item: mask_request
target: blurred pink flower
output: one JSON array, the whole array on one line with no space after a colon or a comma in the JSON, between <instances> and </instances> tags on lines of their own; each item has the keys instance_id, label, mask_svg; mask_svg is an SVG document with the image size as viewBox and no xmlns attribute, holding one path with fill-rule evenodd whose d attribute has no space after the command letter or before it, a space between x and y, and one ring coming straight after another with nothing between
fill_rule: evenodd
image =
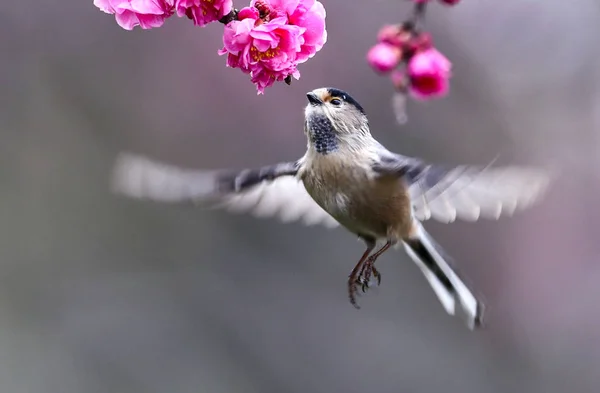
<instances>
[{"instance_id":1,"label":"blurred pink flower","mask_svg":"<svg viewBox=\"0 0 600 393\"><path fill-rule=\"evenodd\" d=\"M392 71L400 63L402 52L398 46L391 45L385 42L381 42L373 46L367 53L367 59L371 67L377 72L386 73Z\"/></svg>"},{"instance_id":2,"label":"blurred pink flower","mask_svg":"<svg viewBox=\"0 0 600 393\"><path fill-rule=\"evenodd\" d=\"M416 35L412 35L409 40L405 44L405 50L414 53L427 50L433 47L433 42L432 38L430 34L426 32L421 33Z\"/></svg>"},{"instance_id":3,"label":"blurred pink flower","mask_svg":"<svg viewBox=\"0 0 600 393\"><path fill-rule=\"evenodd\" d=\"M166 18L170 17L174 11L173 0L94 0L93 4L104 12L115 15L117 23L123 28L127 30L131 30L138 25L143 29L148 29L162 26Z\"/></svg>"},{"instance_id":4,"label":"blurred pink flower","mask_svg":"<svg viewBox=\"0 0 600 393\"><path fill-rule=\"evenodd\" d=\"M410 80L410 86L409 91L415 98L422 99L426 99L444 96L447 92L449 88L449 79L451 75L451 63L445 56L434 48L430 48L426 50L418 52L410 59L407 66L408 76Z\"/></svg>"},{"instance_id":5,"label":"blurred pink flower","mask_svg":"<svg viewBox=\"0 0 600 393\"><path fill-rule=\"evenodd\" d=\"M223 38L224 48L219 51L220 56L227 54L227 66L240 69L244 72L251 74L251 81L257 86L258 94L263 94L264 90L276 81L282 81L290 77L299 78L298 64L306 61L322 48L326 40L325 21L325 11L321 3L315 0L252 0L250 6L239 10L238 20L230 22L225 28Z\"/></svg>"},{"instance_id":6,"label":"blurred pink flower","mask_svg":"<svg viewBox=\"0 0 600 393\"><path fill-rule=\"evenodd\" d=\"M407 31L400 25L384 25L378 33L377 38L377 42L383 42L397 46L401 46L407 43L411 37L411 33Z\"/></svg>"},{"instance_id":7,"label":"blurred pink flower","mask_svg":"<svg viewBox=\"0 0 600 393\"><path fill-rule=\"evenodd\" d=\"M184 16L184 15L193 20L194 24L200 26L204 26L211 22L218 21L226 15L230 13L233 7L233 0L175 0L175 6L178 16Z\"/></svg>"}]
</instances>

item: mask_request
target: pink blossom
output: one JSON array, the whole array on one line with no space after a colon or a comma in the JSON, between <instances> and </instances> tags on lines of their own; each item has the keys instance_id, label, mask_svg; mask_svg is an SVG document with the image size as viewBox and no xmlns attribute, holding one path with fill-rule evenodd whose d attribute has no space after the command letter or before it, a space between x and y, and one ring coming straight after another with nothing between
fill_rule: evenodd
<instances>
[{"instance_id":1,"label":"pink blossom","mask_svg":"<svg viewBox=\"0 0 600 393\"><path fill-rule=\"evenodd\" d=\"M372 68L377 71L382 73L386 73L394 69L400 63L402 52L398 46L391 45L387 43L381 42L372 47L367 54L367 59Z\"/></svg>"},{"instance_id":2,"label":"pink blossom","mask_svg":"<svg viewBox=\"0 0 600 393\"><path fill-rule=\"evenodd\" d=\"M220 56L227 54L227 66L240 69L251 76L251 81L256 85L259 95L276 81L282 81L292 76L297 79L301 76L296 66L307 60L323 47L326 40L325 21L325 11L321 3L315 0L252 0L251 5L240 10L238 14L238 19L226 25L223 37L224 48L219 51Z\"/></svg>"},{"instance_id":3,"label":"pink blossom","mask_svg":"<svg viewBox=\"0 0 600 393\"><path fill-rule=\"evenodd\" d=\"M289 24L301 27L305 29L303 36L304 42L301 47L301 51L297 56L297 60L300 64L313 57L324 45L327 39L327 34L325 26L326 11L323 5L319 1L313 0L300 0L298 5L295 9L289 16Z\"/></svg>"},{"instance_id":4,"label":"pink blossom","mask_svg":"<svg viewBox=\"0 0 600 393\"><path fill-rule=\"evenodd\" d=\"M225 28L223 41L225 47L218 53L228 54L227 65L241 69L252 76L252 82L256 84L259 93L264 93L264 89L270 86L277 80L283 80L289 75L297 75L296 64L296 55L301 49L301 39L302 29L297 26L287 25L287 17L279 17L264 23L256 23L261 20L257 18L258 14L248 10L242 10L241 14L248 17L242 20L230 22Z\"/></svg>"},{"instance_id":5,"label":"pink blossom","mask_svg":"<svg viewBox=\"0 0 600 393\"><path fill-rule=\"evenodd\" d=\"M200 26L204 26L209 23L219 20L231 12L233 5L232 0L175 0L175 6L178 16L186 16L194 21L194 24Z\"/></svg>"},{"instance_id":6,"label":"pink blossom","mask_svg":"<svg viewBox=\"0 0 600 393\"><path fill-rule=\"evenodd\" d=\"M94 5L104 12L115 15L117 23L123 28L127 30L131 30L138 25L143 29L148 29L162 26L166 18L170 17L173 13L173 0L94 0Z\"/></svg>"},{"instance_id":7,"label":"pink blossom","mask_svg":"<svg viewBox=\"0 0 600 393\"><path fill-rule=\"evenodd\" d=\"M305 29L302 36L304 41L300 53L297 54L297 62L300 63L304 62L315 55L315 53L321 49L327 40L327 34L325 26L326 12L324 6L318 0L252 0L249 6L259 10L266 14L267 19L272 19L278 17L287 16L289 24L301 27Z\"/></svg>"},{"instance_id":8,"label":"pink blossom","mask_svg":"<svg viewBox=\"0 0 600 393\"><path fill-rule=\"evenodd\" d=\"M434 48L418 52L410 59L407 66L408 76L410 79L410 92L416 98L421 99L425 99L444 96L447 92L449 88L449 79L451 75L451 63L445 56Z\"/></svg>"}]
</instances>

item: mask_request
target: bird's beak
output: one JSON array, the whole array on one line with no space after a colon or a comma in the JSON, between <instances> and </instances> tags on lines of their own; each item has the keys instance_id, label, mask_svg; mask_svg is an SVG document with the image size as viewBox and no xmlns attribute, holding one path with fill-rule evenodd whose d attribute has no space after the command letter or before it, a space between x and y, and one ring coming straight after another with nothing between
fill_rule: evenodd
<instances>
[{"instance_id":1,"label":"bird's beak","mask_svg":"<svg viewBox=\"0 0 600 393\"><path fill-rule=\"evenodd\" d=\"M318 105L322 104L322 100L313 92L308 92L307 95L308 101L313 105Z\"/></svg>"}]
</instances>

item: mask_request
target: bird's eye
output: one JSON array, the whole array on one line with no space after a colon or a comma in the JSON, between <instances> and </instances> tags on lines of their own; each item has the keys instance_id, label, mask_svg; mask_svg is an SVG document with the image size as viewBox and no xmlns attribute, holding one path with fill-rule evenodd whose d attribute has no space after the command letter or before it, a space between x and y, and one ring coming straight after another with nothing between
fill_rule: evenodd
<instances>
[{"instance_id":1,"label":"bird's eye","mask_svg":"<svg viewBox=\"0 0 600 393\"><path fill-rule=\"evenodd\" d=\"M342 102L340 99L336 98L335 98L331 100L330 103L335 106L339 106L343 103Z\"/></svg>"}]
</instances>

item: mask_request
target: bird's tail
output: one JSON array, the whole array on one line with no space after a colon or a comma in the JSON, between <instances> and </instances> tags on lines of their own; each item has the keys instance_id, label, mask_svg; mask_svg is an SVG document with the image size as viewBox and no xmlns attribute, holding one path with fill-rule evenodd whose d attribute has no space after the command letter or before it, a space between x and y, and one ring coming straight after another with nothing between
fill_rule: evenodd
<instances>
[{"instance_id":1,"label":"bird's tail","mask_svg":"<svg viewBox=\"0 0 600 393\"><path fill-rule=\"evenodd\" d=\"M479 301L473 293L462 280L459 276L458 272L446 261L435 242L419 224L418 233L411 239L404 241L404 247L407 253L420 268L448 314L452 315L456 315L456 305L460 307L462 312L466 317L468 327L472 330L482 325L483 309L483 303Z\"/></svg>"}]
</instances>

